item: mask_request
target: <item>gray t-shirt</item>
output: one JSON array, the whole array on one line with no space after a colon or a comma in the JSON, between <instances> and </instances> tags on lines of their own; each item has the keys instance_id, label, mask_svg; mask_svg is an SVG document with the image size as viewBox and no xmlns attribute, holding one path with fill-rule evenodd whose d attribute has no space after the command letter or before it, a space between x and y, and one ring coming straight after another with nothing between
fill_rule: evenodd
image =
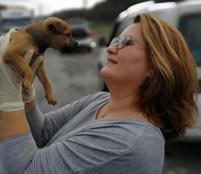
<instances>
[{"instance_id":1,"label":"gray t-shirt","mask_svg":"<svg viewBox=\"0 0 201 174\"><path fill-rule=\"evenodd\" d=\"M23 173L28 174L161 174L164 162L164 139L159 129L148 123L141 121L132 119L118 120L114 119L108 120L96 120L96 115L100 107L104 105L110 98L109 93L101 92L85 97L61 108L43 115L37 106L27 114L27 118L31 127L32 135L30 134L13 137L0 142L0 174L19 174Z\"/></svg>"}]
</instances>

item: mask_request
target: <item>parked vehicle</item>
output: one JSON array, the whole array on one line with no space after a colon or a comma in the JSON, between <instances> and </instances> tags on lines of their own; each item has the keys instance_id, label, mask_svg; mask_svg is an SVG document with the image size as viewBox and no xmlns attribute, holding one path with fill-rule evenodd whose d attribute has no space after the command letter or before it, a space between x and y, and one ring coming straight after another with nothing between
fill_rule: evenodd
<instances>
[{"instance_id":1,"label":"parked vehicle","mask_svg":"<svg viewBox=\"0 0 201 174\"><path fill-rule=\"evenodd\" d=\"M98 72L106 63L106 46L110 43L112 38L119 35L128 25L132 24L135 16L140 13L147 13L165 20L176 27L181 31L185 38L191 50L196 62L197 66L198 77L201 87L201 21L201 1L191 0L179 2L178 3L174 2L156 3L153 1L149 1L137 4L130 7L126 10L120 13L118 17L114 23L113 29L105 46L103 46L100 55L98 63ZM197 127L194 129L188 129L186 133L186 139L200 139L201 135L201 118L198 119ZM101 90L107 91L107 88L102 78L99 75L99 84ZM199 94L197 103L198 107L198 115L201 116L201 94Z\"/></svg>"},{"instance_id":2,"label":"parked vehicle","mask_svg":"<svg viewBox=\"0 0 201 174\"><path fill-rule=\"evenodd\" d=\"M96 43L93 38L93 36L91 30L86 26L88 25L79 24L75 24L77 25L72 25L72 34L75 39L78 43L79 45L77 51L78 52L90 52L96 47Z\"/></svg>"},{"instance_id":3,"label":"parked vehicle","mask_svg":"<svg viewBox=\"0 0 201 174\"><path fill-rule=\"evenodd\" d=\"M0 22L1 26L0 31L1 33L5 33L11 28L13 28L18 29L23 27L34 22L34 14L33 10L27 9L23 7L19 7L18 6L14 7L8 7L0 12Z\"/></svg>"}]
</instances>

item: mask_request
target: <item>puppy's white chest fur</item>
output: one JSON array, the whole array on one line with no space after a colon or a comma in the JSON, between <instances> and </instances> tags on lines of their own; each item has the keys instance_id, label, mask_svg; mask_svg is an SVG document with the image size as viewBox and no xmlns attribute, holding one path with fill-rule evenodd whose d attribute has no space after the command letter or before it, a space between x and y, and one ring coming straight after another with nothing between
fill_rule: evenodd
<instances>
[{"instance_id":1,"label":"puppy's white chest fur","mask_svg":"<svg viewBox=\"0 0 201 174\"><path fill-rule=\"evenodd\" d=\"M34 54L34 50L32 49L29 50L25 53L24 57L29 64Z\"/></svg>"},{"instance_id":2,"label":"puppy's white chest fur","mask_svg":"<svg viewBox=\"0 0 201 174\"><path fill-rule=\"evenodd\" d=\"M39 56L35 54L34 49L32 49L28 50L25 54L24 57L29 65L30 65L32 69L34 74L35 74L38 68L43 61L44 60L44 56L43 55L39 55Z\"/></svg>"}]
</instances>

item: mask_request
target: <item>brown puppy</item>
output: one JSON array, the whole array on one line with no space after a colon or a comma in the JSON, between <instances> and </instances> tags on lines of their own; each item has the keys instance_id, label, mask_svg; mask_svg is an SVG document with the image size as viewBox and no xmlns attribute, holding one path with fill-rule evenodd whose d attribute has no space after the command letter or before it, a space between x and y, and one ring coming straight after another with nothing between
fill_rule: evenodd
<instances>
[{"instance_id":1,"label":"brown puppy","mask_svg":"<svg viewBox=\"0 0 201 174\"><path fill-rule=\"evenodd\" d=\"M28 90L32 88L32 82L36 74L43 86L45 91L45 94L49 104L56 104L56 100L50 80L48 78L44 65L44 53L46 49L50 47L58 50L62 50L62 52L69 52L78 45L76 41L72 38L71 30L69 24L63 20L59 19L55 17L49 17L49 18L27 26L12 33L11 34L11 38L8 46L4 54L3 58L6 64L7 64L12 68L19 72L22 78L22 84L24 88Z\"/></svg>"}]
</instances>

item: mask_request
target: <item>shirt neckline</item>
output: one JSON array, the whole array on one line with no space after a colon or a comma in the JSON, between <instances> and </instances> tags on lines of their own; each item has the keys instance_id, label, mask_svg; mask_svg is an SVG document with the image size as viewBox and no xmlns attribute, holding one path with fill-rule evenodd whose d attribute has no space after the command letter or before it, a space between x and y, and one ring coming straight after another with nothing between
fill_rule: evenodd
<instances>
[{"instance_id":1,"label":"shirt neckline","mask_svg":"<svg viewBox=\"0 0 201 174\"><path fill-rule=\"evenodd\" d=\"M141 124L150 126L155 129L160 130L159 128L152 124L148 122L142 121L144 120L136 119L125 119L127 118L123 119L125 118L120 119L116 118L118 119L110 119L112 118L106 119L96 119L97 117L97 115L100 110L103 106L109 102L110 98L111 97L107 97L101 104L100 103L96 109L95 114L95 115L93 119L95 122L102 122L106 121L105 122L109 121L112 122L110 121L115 122L130 122L141 123Z\"/></svg>"}]
</instances>

